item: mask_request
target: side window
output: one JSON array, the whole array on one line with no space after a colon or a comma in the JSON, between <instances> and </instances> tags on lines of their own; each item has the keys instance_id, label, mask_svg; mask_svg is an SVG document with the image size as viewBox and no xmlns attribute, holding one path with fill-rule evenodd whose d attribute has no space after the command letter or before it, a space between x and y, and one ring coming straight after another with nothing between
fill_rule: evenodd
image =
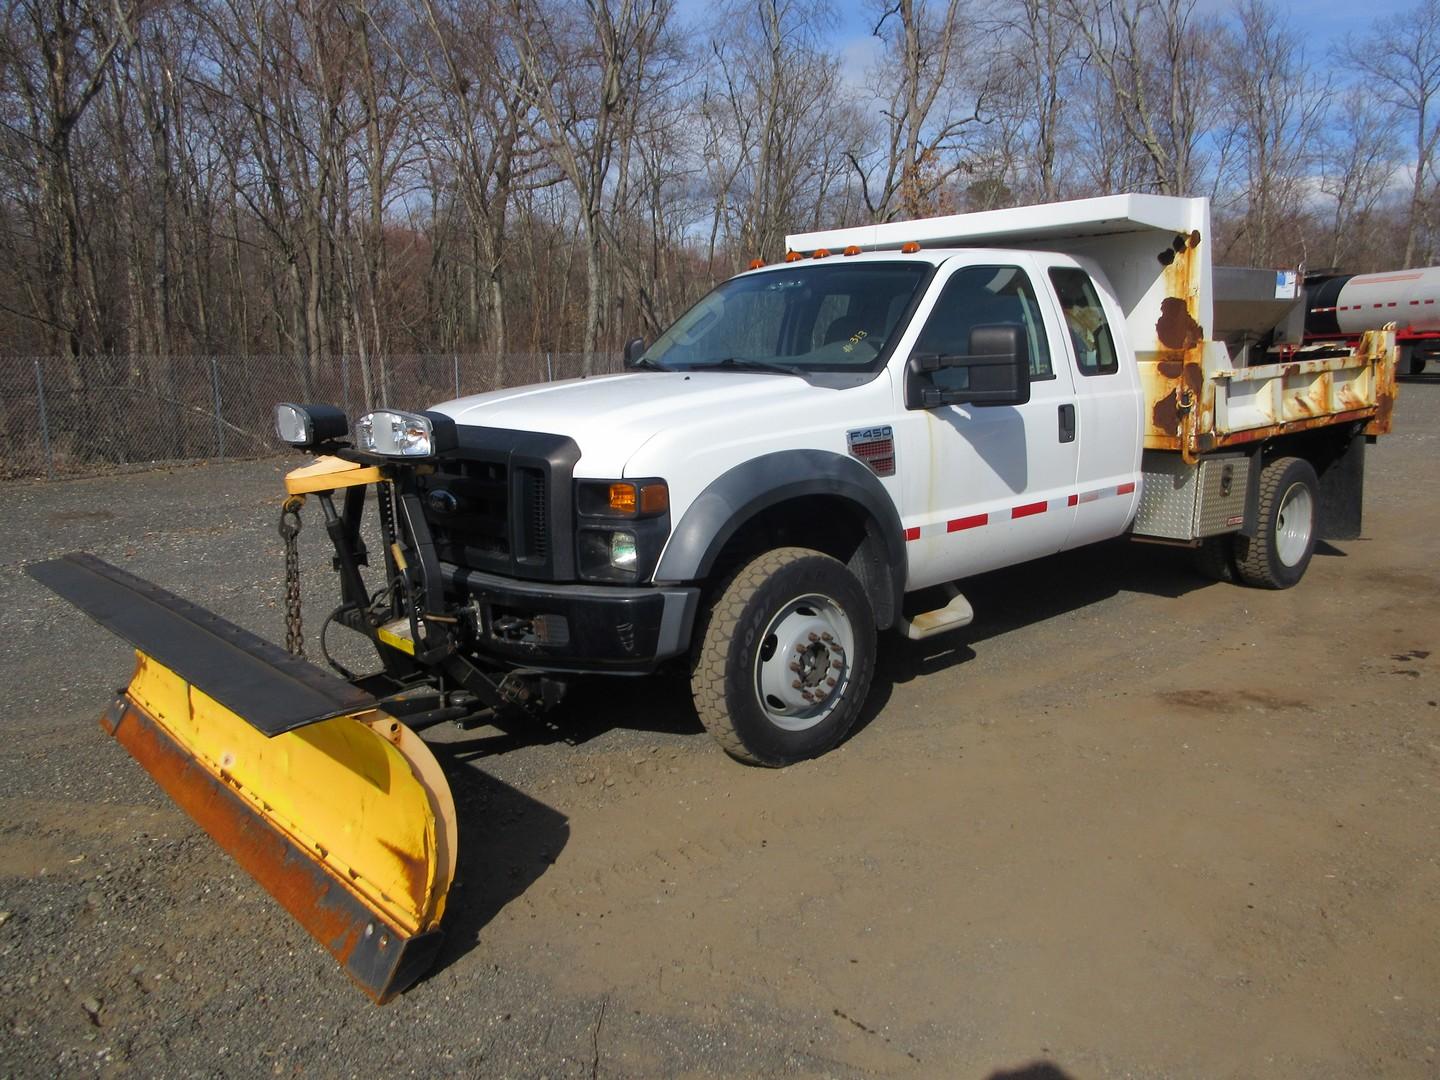
<instances>
[{"instance_id":1,"label":"side window","mask_svg":"<svg viewBox=\"0 0 1440 1080\"><path fill-rule=\"evenodd\" d=\"M1114 374L1120 370L1112 333L1089 274L1080 269L1055 267L1050 269L1049 276L1060 302L1080 373L1087 376Z\"/></svg>"},{"instance_id":2,"label":"side window","mask_svg":"<svg viewBox=\"0 0 1440 1080\"><path fill-rule=\"evenodd\" d=\"M916 343L914 352L953 355L968 355L971 330L978 326L1009 323L1023 326L1028 340L1031 379L1036 380L1053 378L1049 349L1034 290L1026 273L1016 266L976 266L958 270L947 282ZM961 368L935 372L934 383L944 389L965 389L969 373Z\"/></svg>"}]
</instances>

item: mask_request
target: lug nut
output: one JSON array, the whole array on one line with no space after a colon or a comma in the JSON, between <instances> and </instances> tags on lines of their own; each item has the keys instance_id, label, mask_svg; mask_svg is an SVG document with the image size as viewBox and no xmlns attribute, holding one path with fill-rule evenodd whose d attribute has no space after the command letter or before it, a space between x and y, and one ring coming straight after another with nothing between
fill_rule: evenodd
<instances>
[{"instance_id":1,"label":"lug nut","mask_svg":"<svg viewBox=\"0 0 1440 1080\"><path fill-rule=\"evenodd\" d=\"M836 670L840 670L843 669L843 662L839 660L836 660L831 662L831 667Z\"/></svg>"},{"instance_id":2,"label":"lug nut","mask_svg":"<svg viewBox=\"0 0 1440 1080\"><path fill-rule=\"evenodd\" d=\"M797 660L791 662L788 666L789 670L798 673L801 671L801 663Z\"/></svg>"},{"instance_id":3,"label":"lug nut","mask_svg":"<svg viewBox=\"0 0 1440 1080\"><path fill-rule=\"evenodd\" d=\"M819 641L819 636L814 632L810 632L808 635L808 640L813 643Z\"/></svg>"},{"instance_id":4,"label":"lug nut","mask_svg":"<svg viewBox=\"0 0 1440 1080\"><path fill-rule=\"evenodd\" d=\"M797 679L792 682L792 688L797 689L797 690L802 689L804 684L801 680Z\"/></svg>"},{"instance_id":5,"label":"lug nut","mask_svg":"<svg viewBox=\"0 0 1440 1080\"><path fill-rule=\"evenodd\" d=\"M828 632L822 632L821 639L826 642L829 642L833 641L833 635Z\"/></svg>"},{"instance_id":6,"label":"lug nut","mask_svg":"<svg viewBox=\"0 0 1440 1080\"><path fill-rule=\"evenodd\" d=\"M826 679L826 685L833 688L836 685L837 681L834 677Z\"/></svg>"}]
</instances>

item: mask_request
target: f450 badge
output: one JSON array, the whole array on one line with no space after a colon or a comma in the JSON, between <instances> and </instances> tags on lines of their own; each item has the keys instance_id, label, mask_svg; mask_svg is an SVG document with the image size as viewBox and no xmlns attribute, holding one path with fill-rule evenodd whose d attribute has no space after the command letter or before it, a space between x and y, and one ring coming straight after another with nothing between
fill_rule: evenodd
<instances>
[{"instance_id":1,"label":"f450 badge","mask_svg":"<svg viewBox=\"0 0 1440 1080\"><path fill-rule=\"evenodd\" d=\"M850 454L869 468L877 477L892 477L896 471L896 458L892 426L887 425L847 431L847 441Z\"/></svg>"}]
</instances>

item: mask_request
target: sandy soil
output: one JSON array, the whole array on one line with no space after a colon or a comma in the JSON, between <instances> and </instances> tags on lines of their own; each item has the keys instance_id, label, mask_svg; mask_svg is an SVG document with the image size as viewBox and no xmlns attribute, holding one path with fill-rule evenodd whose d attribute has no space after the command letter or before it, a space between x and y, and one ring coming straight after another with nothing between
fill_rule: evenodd
<instances>
[{"instance_id":1,"label":"sandy soil","mask_svg":"<svg viewBox=\"0 0 1440 1080\"><path fill-rule=\"evenodd\" d=\"M735 765L701 732L678 680L581 683L549 726L433 733L460 806L464 847L444 957L432 976L387 1008L370 1007L317 946L178 811L92 721L130 667L124 648L21 576L23 561L85 547L280 641L274 495L283 463L254 463L0 489L0 622L10 659L0 689L11 737L0 751L0 1073L371 1075L384 1071L530 1076L1180 1076L1431 1077L1440 1070L1440 380L1405 384L1396 434L1370 450L1365 539L1324 547L1300 588L1275 594L1203 582L1171 551L1115 543L971 583L977 623L939 646L887 641L867 721L838 752L778 773ZM328 575L316 536L306 533L307 582L318 591Z\"/></svg>"}]
</instances>

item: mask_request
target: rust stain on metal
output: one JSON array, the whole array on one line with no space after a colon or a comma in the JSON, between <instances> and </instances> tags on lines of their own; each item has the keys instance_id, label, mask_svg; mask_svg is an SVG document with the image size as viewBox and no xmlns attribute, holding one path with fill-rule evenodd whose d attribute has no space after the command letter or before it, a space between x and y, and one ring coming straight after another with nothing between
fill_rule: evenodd
<instances>
[{"instance_id":1,"label":"rust stain on metal","mask_svg":"<svg viewBox=\"0 0 1440 1080\"><path fill-rule=\"evenodd\" d=\"M1184 367L1184 357L1166 357L1157 362L1156 369L1159 375L1168 379L1178 379L1182 372Z\"/></svg>"},{"instance_id":2,"label":"rust stain on metal","mask_svg":"<svg viewBox=\"0 0 1440 1080\"><path fill-rule=\"evenodd\" d=\"M1327 426L1371 419L1376 413L1374 406L1362 409L1272 424L1257 428L1221 434L1200 440L1200 449L1207 450L1261 441L1276 436L1314 429Z\"/></svg>"},{"instance_id":3,"label":"rust stain on metal","mask_svg":"<svg viewBox=\"0 0 1440 1080\"><path fill-rule=\"evenodd\" d=\"M401 869L406 885L407 894L413 910L424 912L430 888L430 880L429 865L426 859L415 855L381 839L380 844L390 852Z\"/></svg>"},{"instance_id":4,"label":"rust stain on metal","mask_svg":"<svg viewBox=\"0 0 1440 1080\"><path fill-rule=\"evenodd\" d=\"M395 971L377 971L367 964L362 967L375 981L363 979L351 961L365 936L378 930L396 940L406 940L406 935L366 908L317 863L266 822L173 742L143 710L126 697L116 702L101 721L101 727L114 736L167 794L258 882L340 963L370 997L381 1003L405 987L394 984Z\"/></svg>"},{"instance_id":5,"label":"rust stain on metal","mask_svg":"<svg viewBox=\"0 0 1440 1080\"><path fill-rule=\"evenodd\" d=\"M1179 394L1179 389L1172 389L1168 395L1156 401L1152 409L1151 420L1153 427L1159 431L1172 436L1177 435L1180 423Z\"/></svg>"},{"instance_id":6,"label":"rust stain on metal","mask_svg":"<svg viewBox=\"0 0 1440 1080\"><path fill-rule=\"evenodd\" d=\"M1160 316L1156 324L1156 336L1165 348L1183 351L1191 349L1200 344L1203 338L1203 333L1186 300L1171 295L1162 301ZM1177 260L1177 265L1184 260Z\"/></svg>"}]
</instances>

